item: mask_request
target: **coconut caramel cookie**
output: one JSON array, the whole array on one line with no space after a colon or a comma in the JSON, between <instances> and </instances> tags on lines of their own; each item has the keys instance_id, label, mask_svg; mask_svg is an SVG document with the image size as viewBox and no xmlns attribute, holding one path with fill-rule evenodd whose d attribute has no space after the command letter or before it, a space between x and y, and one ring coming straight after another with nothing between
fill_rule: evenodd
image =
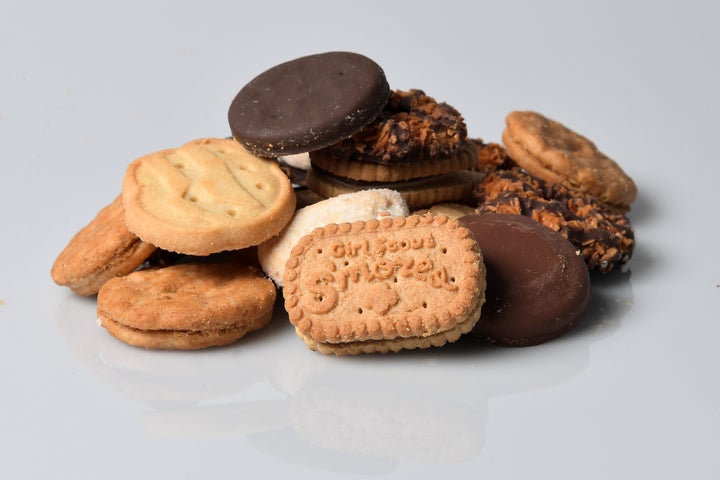
<instances>
[{"instance_id":1,"label":"coconut caramel cookie","mask_svg":"<svg viewBox=\"0 0 720 480\"><path fill-rule=\"evenodd\" d=\"M145 242L129 231L124 220L124 210L119 196L114 201L99 211L96 217L73 237L56 259L51 269L51 278L59 285L68 286L75 294L87 296L96 294L102 285L111 278L128 274L137 268L156 250L155 246Z\"/></svg>"},{"instance_id":2,"label":"coconut caramel cookie","mask_svg":"<svg viewBox=\"0 0 720 480\"><path fill-rule=\"evenodd\" d=\"M379 116L352 136L328 147L327 152L331 158L364 161L386 164L421 162L427 160L453 157L461 148L467 136L467 129L462 115L453 107L444 102L438 102L417 88L406 91L392 89L388 100ZM315 155L311 152L311 161Z\"/></svg>"},{"instance_id":3,"label":"coconut caramel cookie","mask_svg":"<svg viewBox=\"0 0 720 480\"><path fill-rule=\"evenodd\" d=\"M424 215L327 225L302 238L292 251L285 270L283 294L290 321L295 326L297 334L313 350L336 355L394 351L442 345L456 340L464 333L469 332L477 321L484 301L485 271L481 253L471 233L456 220L443 216Z\"/></svg>"},{"instance_id":4,"label":"coconut caramel cookie","mask_svg":"<svg viewBox=\"0 0 720 480\"><path fill-rule=\"evenodd\" d=\"M467 172L478 165L477 144L467 140L467 130L463 118L456 109L427 95L420 89L406 91L394 90L381 114L377 118L350 137L326 148L310 152L312 169L307 176L307 188L325 197L370 188L388 188L400 191L411 209L423 208L437 202L467 202L468 185L474 181Z\"/></svg>"},{"instance_id":5,"label":"coconut caramel cookie","mask_svg":"<svg viewBox=\"0 0 720 480\"><path fill-rule=\"evenodd\" d=\"M558 232L572 243L585 260L588 267L605 273L623 265L630 259L634 246L634 231L627 216L604 203L598 201L594 198L559 184L547 183L517 167L509 169L499 169L489 174L478 184L475 193L479 202L477 213L501 213L527 216Z\"/></svg>"},{"instance_id":6,"label":"coconut caramel cookie","mask_svg":"<svg viewBox=\"0 0 720 480\"><path fill-rule=\"evenodd\" d=\"M122 197L128 229L145 241L163 249L191 255L206 255L226 250L240 249L256 245L277 234L287 223L295 211L296 199L290 181L274 160L260 158L250 153L234 140L206 138L190 142L179 148L164 150L141 157L130 164L124 177Z\"/></svg>"},{"instance_id":7,"label":"coconut caramel cookie","mask_svg":"<svg viewBox=\"0 0 720 480\"><path fill-rule=\"evenodd\" d=\"M621 210L627 211L637 194L636 185L617 163L599 151L593 142L556 121L549 119L538 113L529 111L514 111L506 116L506 128L503 133L503 141L510 157L521 167L531 174L551 183L561 183L568 187L592 196Z\"/></svg>"},{"instance_id":8,"label":"coconut caramel cookie","mask_svg":"<svg viewBox=\"0 0 720 480\"><path fill-rule=\"evenodd\" d=\"M236 341L247 333L261 328L271 320L276 292L274 284L264 276L258 267L230 260L178 264L167 267L139 270L123 277L117 277L104 284L98 295L97 315L99 323L113 336L130 345L153 349L197 349L228 344Z\"/></svg>"}]
</instances>

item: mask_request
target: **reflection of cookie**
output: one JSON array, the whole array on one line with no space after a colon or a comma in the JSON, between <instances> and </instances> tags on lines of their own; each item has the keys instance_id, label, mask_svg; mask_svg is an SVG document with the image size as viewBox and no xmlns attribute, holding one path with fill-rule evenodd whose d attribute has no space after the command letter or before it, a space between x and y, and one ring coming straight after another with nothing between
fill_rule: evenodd
<instances>
[{"instance_id":1,"label":"reflection of cookie","mask_svg":"<svg viewBox=\"0 0 720 480\"><path fill-rule=\"evenodd\" d=\"M472 231L482 251L487 273L486 304L481 318L473 329L472 334L496 344L507 346L526 346L539 344L560 336L574 326L584 315L588 304L590 291L588 270L582 258L577 255L574 246L565 238L533 220L522 215L482 214L460 217L460 222Z\"/></svg>"},{"instance_id":2,"label":"reflection of cookie","mask_svg":"<svg viewBox=\"0 0 720 480\"><path fill-rule=\"evenodd\" d=\"M329 52L302 57L276 66L255 77L236 96L229 109L228 117L233 136L251 151L264 156L274 156L300 153L322 148L351 135L377 116L388 99L389 87L383 71L374 61L362 55L349 52Z\"/></svg>"},{"instance_id":3,"label":"reflection of cookie","mask_svg":"<svg viewBox=\"0 0 720 480\"><path fill-rule=\"evenodd\" d=\"M258 246L258 258L264 271L278 286L282 286L282 279L285 269L285 264L290 255L291 250L302 237L316 228L332 223L354 222L360 220L366 220L388 216L407 216L409 212L406 203L398 192L385 189L372 189L332 197L298 210L290 222L279 235L272 238Z\"/></svg>"},{"instance_id":4,"label":"reflection of cookie","mask_svg":"<svg viewBox=\"0 0 720 480\"><path fill-rule=\"evenodd\" d=\"M163 249L194 255L202 255L256 245L278 233L290 219L295 209L295 196L290 181L275 161L254 156L234 140L220 139L200 139L186 144L179 148L160 151L137 159L127 169L123 183L123 201L128 228L140 238Z\"/></svg>"},{"instance_id":5,"label":"reflection of cookie","mask_svg":"<svg viewBox=\"0 0 720 480\"><path fill-rule=\"evenodd\" d=\"M636 186L630 177L626 175L618 164L598 150L594 143L559 123L534 112L522 112L518 111L509 113L506 119L506 128L503 133L503 139L509 155L517 164L533 175L552 183L562 183L569 187L597 197L600 201L608 203L626 211L637 195Z\"/></svg>"},{"instance_id":6,"label":"reflection of cookie","mask_svg":"<svg viewBox=\"0 0 720 480\"><path fill-rule=\"evenodd\" d=\"M528 216L559 233L570 241L578 250L585 260L589 268L607 272L625 263L630 259L634 245L634 232L627 216L588 196L567 188L560 184L547 184L539 179L515 167L508 170L501 169L491 173L477 185L476 195L480 203L477 209L477 213L502 213Z\"/></svg>"},{"instance_id":7,"label":"reflection of cookie","mask_svg":"<svg viewBox=\"0 0 720 480\"><path fill-rule=\"evenodd\" d=\"M57 284L70 287L77 295L94 295L106 281L116 276L125 275L137 269L157 248L141 240L129 231L124 220L124 213L120 196L110 204L101 210L93 220L76 234L57 258L51 270L51 276Z\"/></svg>"},{"instance_id":8,"label":"reflection of cookie","mask_svg":"<svg viewBox=\"0 0 720 480\"><path fill-rule=\"evenodd\" d=\"M273 283L264 277L257 267L245 265L234 261L216 262L180 264L163 268L151 268L134 272L126 276L114 278L103 285L98 295L98 320L111 334L122 341L135 346L156 349L195 349L228 344L237 340L249 332L261 328L271 320L276 293Z\"/></svg>"},{"instance_id":9,"label":"reflection of cookie","mask_svg":"<svg viewBox=\"0 0 720 480\"><path fill-rule=\"evenodd\" d=\"M441 216L425 215L329 225L303 237L293 250L287 263L284 279L285 307L298 334L310 347L324 353L345 354L396 351L405 348L425 348L456 340L477 322L484 299L485 273L481 254L471 233L456 220Z\"/></svg>"}]
</instances>

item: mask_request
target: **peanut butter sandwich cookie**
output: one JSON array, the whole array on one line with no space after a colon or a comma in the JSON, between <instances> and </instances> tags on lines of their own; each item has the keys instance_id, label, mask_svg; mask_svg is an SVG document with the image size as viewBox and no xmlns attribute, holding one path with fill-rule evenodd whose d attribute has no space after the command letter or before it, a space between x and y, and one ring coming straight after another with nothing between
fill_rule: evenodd
<instances>
[{"instance_id":1,"label":"peanut butter sandwich cookie","mask_svg":"<svg viewBox=\"0 0 720 480\"><path fill-rule=\"evenodd\" d=\"M422 208L436 203L469 200L473 184L477 182L477 176L468 170L478 165L477 145L467 139L467 129L461 114L449 104L437 101L419 89L405 91L393 90L385 107L378 117L349 138L323 149L310 152L312 171L308 173L307 182L309 188L323 196L370 188L392 188L402 193L411 209Z\"/></svg>"},{"instance_id":2,"label":"peanut butter sandwich cookie","mask_svg":"<svg viewBox=\"0 0 720 480\"><path fill-rule=\"evenodd\" d=\"M627 211L637 194L636 185L617 163L599 151L593 142L556 121L549 119L538 113L529 111L515 111L506 116L506 128L503 133L503 141L510 157L529 173L551 183L559 183L596 198L623 211Z\"/></svg>"},{"instance_id":3,"label":"peanut butter sandwich cookie","mask_svg":"<svg viewBox=\"0 0 720 480\"><path fill-rule=\"evenodd\" d=\"M87 296L96 294L104 283L113 277L125 275L133 271L155 252L156 247L143 241L128 230L124 220L124 212L120 197L117 197L112 203L102 209L92 221L75 235L55 260L51 270L51 278L59 285L68 286L75 294Z\"/></svg>"},{"instance_id":4,"label":"peanut butter sandwich cookie","mask_svg":"<svg viewBox=\"0 0 720 480\"><path fill-rule=\"evenodd\" d=\"M264 326L271 320L276 293L275 285L264 276L257 266L244 264L234 261L179 264L167 267L140 270L123 277L117 277L109 281L99 290L97 311L98 321L113 336L130 345L153 349L197 349L228 344L236 341L248 333Z\"/></svg>"},{"instance_id":5,"label":"peanut butter sandwich cookie","mask_svg":"<svg viewBox=\"0 0 720 480\"><path fill-rule=\"evenodd\" d=\"M260 74L242 88L232 102L227 116L233 136L249 150L261 156L275 156L297 154L325 147L351 135L378 115L388 99L389 88L384 72L374 61L360 54L348 52L328 52L302 57L276 66Z\"/></svg>"},{"instance_id":6,"label":"peanut butter sandwich cookie","mask_svg":"<svg viewBox=\"0 0 720 480\"><path fill-rule=\"evenodd\" d=\"M286 309L299 337L313 350L336 355L382 352L437 346L457 340L462 334L470 331L478 320L485 297L485 272L482 255L471 232L456 220L443 216L416 216L327 225L302 238L292 251L285 270L283 295Z\"/></svg>"},{"instance_id":7,"label":"peanut butter sandwich cookie","mask_svg":"<svg viewBox=\"0 0 720 480\"><path fill-rule=\"evenodd\" d=\"M296 198L290 181L273 159L263 159L252 154L232 139L207 139L193 140L179 148L164 150L139 158L129 165L124 178L122 197L128 229L142 239L162 249L192 255L203 255L257 245L280 232L295 212Z\"/></svg>"}]
</instances>

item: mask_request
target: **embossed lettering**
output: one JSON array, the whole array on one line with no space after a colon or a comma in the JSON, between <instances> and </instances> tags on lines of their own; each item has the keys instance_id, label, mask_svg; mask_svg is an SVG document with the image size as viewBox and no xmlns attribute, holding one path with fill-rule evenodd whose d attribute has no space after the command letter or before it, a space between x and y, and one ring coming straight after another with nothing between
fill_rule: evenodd
<instances>
[{"instance_id":1,"label":"embossed lettering","mask_svg":"<svg viewBox=\"0 0 720 480\"><path fill-rule=\"evenodd\" d=\"M331 273L319 271L320 272L314 272L308 276L304 283L305 289L311 294L303 299L304 307L312 313L321 314L329 312L336 306L338 299L338 294L336 289L329 284L335 280ZM305 298L309 298L306 302Z\"/></svg>"}]
</instances>

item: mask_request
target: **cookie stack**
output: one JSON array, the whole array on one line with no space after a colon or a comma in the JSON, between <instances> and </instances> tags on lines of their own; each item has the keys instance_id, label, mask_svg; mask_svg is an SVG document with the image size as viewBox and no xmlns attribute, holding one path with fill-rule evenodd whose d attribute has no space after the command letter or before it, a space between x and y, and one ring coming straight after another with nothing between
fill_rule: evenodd
<instances>
[{"instance_id":1,"label":"cookie stack","mask_svg":"<svg viewBox=\"0 0 720 480\"><path fill-rule=\"evenodd\" d=\"M236 94L227 113L233 139L201 139L143 156L128 165L119 196L71 240L52 266L52 279L81 295L98 295L98 320L113 336L131 345L159 349L195 349L232 343L269 323L279 287L290 322L309 348L328 354L344 355L442 346L469 332L487 342L511 346L536 345L560 336L581 320L589 303L589 270L612 271L628 262L635 241L626 213L638 190L630 178L591 142L559 123L534 112L511 112L503 137L504 146L469 138L462 114L418 90L391 90L381 67L367 57L352 52L326 52L285 62L256 76ZM307 185L317 197L300 202L280 158L300 154L310 157Z\"/></svg>"},{"instance_id":2,"label":"cookie stack","mask_svg":"<svg viewBox=\"0 0 720 480\"><path fill-rule=\"evenodd\" d=\"M310 152L312 169L307 176L307 184L310 189L325 197L368 188L391 188L401 193L412 210L446 202L473 202L472 191L480 178L478 173L472 170L478 163L475 144L467 139L467 130L462 116L456 109L445 103L439 103L420 90L401 91L393 90L387 103L376 119L352 136L326 148Z\"/></svg>"},{"instance_id":3,"label":"cookie stack","mask_svg":"<svg viewBox=\"0 0 720 480\"><path fill-rule=\"evenodd\" d=\"M274 161L257 157L232 140L207 138L189 142L179 148L162 150L139 158L128 166L122 185L122 194L74 237L55 261L51 274L56 283L67 286L80 295L98 295L98 321L115 337L132 345L157 349L195 349L228 344L265 325L270 321L276 296L275 285L267 279L251 254L239 253L272 237L285 227L295 210L295 196L289 180ZM184 261L164 266L149 262L150 268L141 268L155 251L182 254Z\"/></svg>"}]
</instances>

